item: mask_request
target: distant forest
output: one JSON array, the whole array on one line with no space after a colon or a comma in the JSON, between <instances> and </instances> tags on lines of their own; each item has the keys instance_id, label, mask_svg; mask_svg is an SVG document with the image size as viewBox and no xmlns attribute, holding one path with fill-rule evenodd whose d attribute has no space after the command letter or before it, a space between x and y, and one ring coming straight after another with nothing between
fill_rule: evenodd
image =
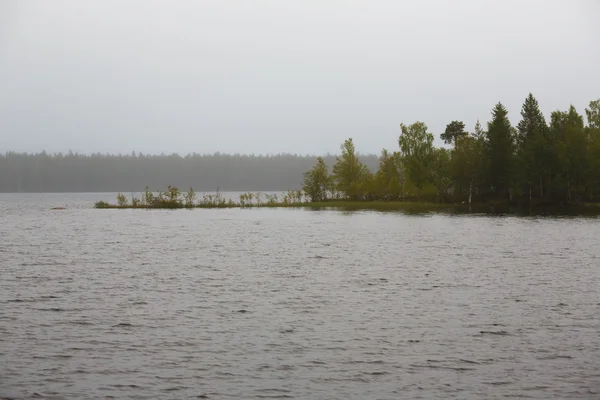
<instances>
[{"instance_id":1,"label":"distant forest","mask_svg":"<svg viewBox=\"0 0 600 400\"><path fill-rule=\"evenodd\" d=\"M48 154L44 152L35 154L8 152L0 155L0 192L142 192L147 185L154 190L165 189L169 184L185 189L191 187L199 191L214 192L218 189L222 191L283 191L299 189L303 183L303 173L311 168L318 157L287 154L266 156L217 154L207 155L192 154L181 156L176 154L166 155L146 155L142 154L116 155L96 154L88 155L72 153L62 154ZM379 163L377 155L362 155L361 159L371 170L375 171ZM332 166L335 161L335 155L329 155L323 158Z\"/></svg>"}]
</instances>

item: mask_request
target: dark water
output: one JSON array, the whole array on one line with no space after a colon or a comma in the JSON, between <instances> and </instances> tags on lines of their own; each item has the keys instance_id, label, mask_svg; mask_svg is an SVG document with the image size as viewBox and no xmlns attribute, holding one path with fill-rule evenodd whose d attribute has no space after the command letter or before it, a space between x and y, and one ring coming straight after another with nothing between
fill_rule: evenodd
<instances>
[{"instance_id":1,"label":"dark water","mask_svg":"<svg viewBox=\"0 0 600 400\"><path fill-rule=\"evenodd\" d=\"M113 199L114 195L0 195L0 398L115 399L143 398L166 399L256 399L267 398L318 399L481 398L600 399L600 220L592 218L529 218L502 216L403 215L399 213L315 211L283 209L219 210L91 210L94 200ZM49 207L67 205L67 211L49 211Z\"/></svg>"}]
</instances>

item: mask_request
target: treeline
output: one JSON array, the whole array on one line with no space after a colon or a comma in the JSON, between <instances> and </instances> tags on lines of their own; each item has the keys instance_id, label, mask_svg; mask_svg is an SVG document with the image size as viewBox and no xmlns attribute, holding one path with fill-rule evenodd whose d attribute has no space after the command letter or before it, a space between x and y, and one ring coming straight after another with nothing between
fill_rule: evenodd
<instances>
[{"instance_id":1,"label":"treeline","mask_svg":"<svg viewBox=\"0 0 600 400\"><path fill-rule=\"evenodd\" d=\"M167 155L146 155L133 153L129 155L81 154L48 154L44 152L35 154L9 152L0 155L0 192L142 192L146 185L156 190L171 185L184 188L193 187L198 190L214 192L218 189L222 191L285 191L299 188L302 184L302 175L315 161L317 157L286 154L266 156L216 154L208 155L190 154L183 157L177 154ZM366 155L360 157L369 168L376 170L378 163L377 155ZM324 158L333 165L336 156L330 155Z\"/></svg>"},{"instance_id":2,"label":"treeline","mask_svg":"<svg viewBox=\"0 0 600 400\"><path fill-rule=\"evenodd\" d=\"M451 149L433 147L434 136L423 122L416 122L411 125L400 124L399 149L393 153L383 149L377 171L373 172L357 156L352 139L347 139L341 147L341 156L337 157L330 175L327 160L319 158L313 168L304 174L303 190L310 199L318 202L331 199L366 200L406 200L447 202L498 201L514 203L549 203L558 204L600 200L600 100L592 101L585 112L588 125L572 105L565 111L553 111L547 123L534 96L530 93L521 108L521 120L513 127L508 118L508 110L499 102L491 111L491 119L484 130L478 120L473 132L467 132L462 121L451 121L440 137Z\"/></svg>"}]
</instances>

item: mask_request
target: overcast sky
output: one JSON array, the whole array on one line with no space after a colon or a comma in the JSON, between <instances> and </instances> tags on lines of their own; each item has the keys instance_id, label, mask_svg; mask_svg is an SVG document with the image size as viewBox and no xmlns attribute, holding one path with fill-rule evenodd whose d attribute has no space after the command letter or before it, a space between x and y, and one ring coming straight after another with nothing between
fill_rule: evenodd
<instances>
[{"instance_id":1,"label":"overcast sky","mask_svg":"<svg viewBox=\"0 0 600 400\"><path fill-rule=\"evenodd\" d=\"M513 124L518 121L521 104L530 91L537 97L548 119L550 111L575 105L582 114L589 101L600 97L600 0L436 1L340 1L324 0L106 1L8 1L0 0L0 152L11 150L32 152L45 151L179 153L239 152L244 153L338 153L340 142L352 136L359 152L378 153L384 147L396 151L400 122L425 121L437 138L451 119L463 120L471 131L476 120L488 121L491 107L500 100L508 107Z\"/></svg>"}]
</instances>

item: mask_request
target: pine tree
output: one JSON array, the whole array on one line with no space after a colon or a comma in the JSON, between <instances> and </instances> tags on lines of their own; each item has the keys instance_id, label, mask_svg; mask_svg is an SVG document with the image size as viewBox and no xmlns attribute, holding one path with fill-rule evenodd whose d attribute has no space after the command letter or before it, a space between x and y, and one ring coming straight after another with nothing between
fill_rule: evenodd
<instances>
[{"instance_id":1,"label":"pine tree","mask_svg":"<svg viewBox=\"0 0 600 400\"><path fill-rule=\"evenodd\" d=\"M455 144L460 138L469 135L465 130L465 124L461 121L453 121L446 126L445 132L440 135L440 138L447 144Z\"/></svg>"},{"instance_id":2,"label":"pine tree","mask_svg":"<svg viewBox=\"0 0 600 400\"><path fill-rule=\"evenodd\" d=\"M544 131L546 128L545 118L540 110L538 102L530 92L527 98L526 98L522 107L521 114L522 118L520 122L518 123L517 128L519 134L518 139L518 144L522 147L526 142L537 134Z\"/></svg>"},{"instance_id":3,"label":"pine tree","mask_svg":"<svg viewBox=\"0 0 600 400\"><path fill-rule=\"evenodd\" d=\"M514 138L513 129L508 118L508 111L499 101L492 111L492 121L488 123L487 137L489 164L489 182L495 195L502 198L507 197L512 201L513 166L514 144Z\"/></svg>"},{"instance_id":4,"label":"pine tree","mask_svg":"<svg viewBox=\"0 0 600 400\"><path fill-rule=\"evenodd\" d=\"M537 185L539 188L539 193L540 197L544 197L544 182L549 170L550 156L548 149L548 130L545 119L534 96L530 93L523 104L521 112L522 119L517 126L518 163L522 178L527 187L530 201L533 197L532 190L532 186Z\"/></svg>"},{"instance_id":5,"label":"pine tree","mask_svg":"<svg viewBox=\"0 0 600 400\"><path fill-rule=\"evenodd\" d=\"M588 162L586 157L588 144L588 139L584 127L583 117L576 110L572 104L567 112L556 111L552 113L551 118L550 130L554 148L553 172L555 176L555 181L558 197L569 202L580 196L584 189L584 184L583 179Z\"/></svg>"}]
</instances>

